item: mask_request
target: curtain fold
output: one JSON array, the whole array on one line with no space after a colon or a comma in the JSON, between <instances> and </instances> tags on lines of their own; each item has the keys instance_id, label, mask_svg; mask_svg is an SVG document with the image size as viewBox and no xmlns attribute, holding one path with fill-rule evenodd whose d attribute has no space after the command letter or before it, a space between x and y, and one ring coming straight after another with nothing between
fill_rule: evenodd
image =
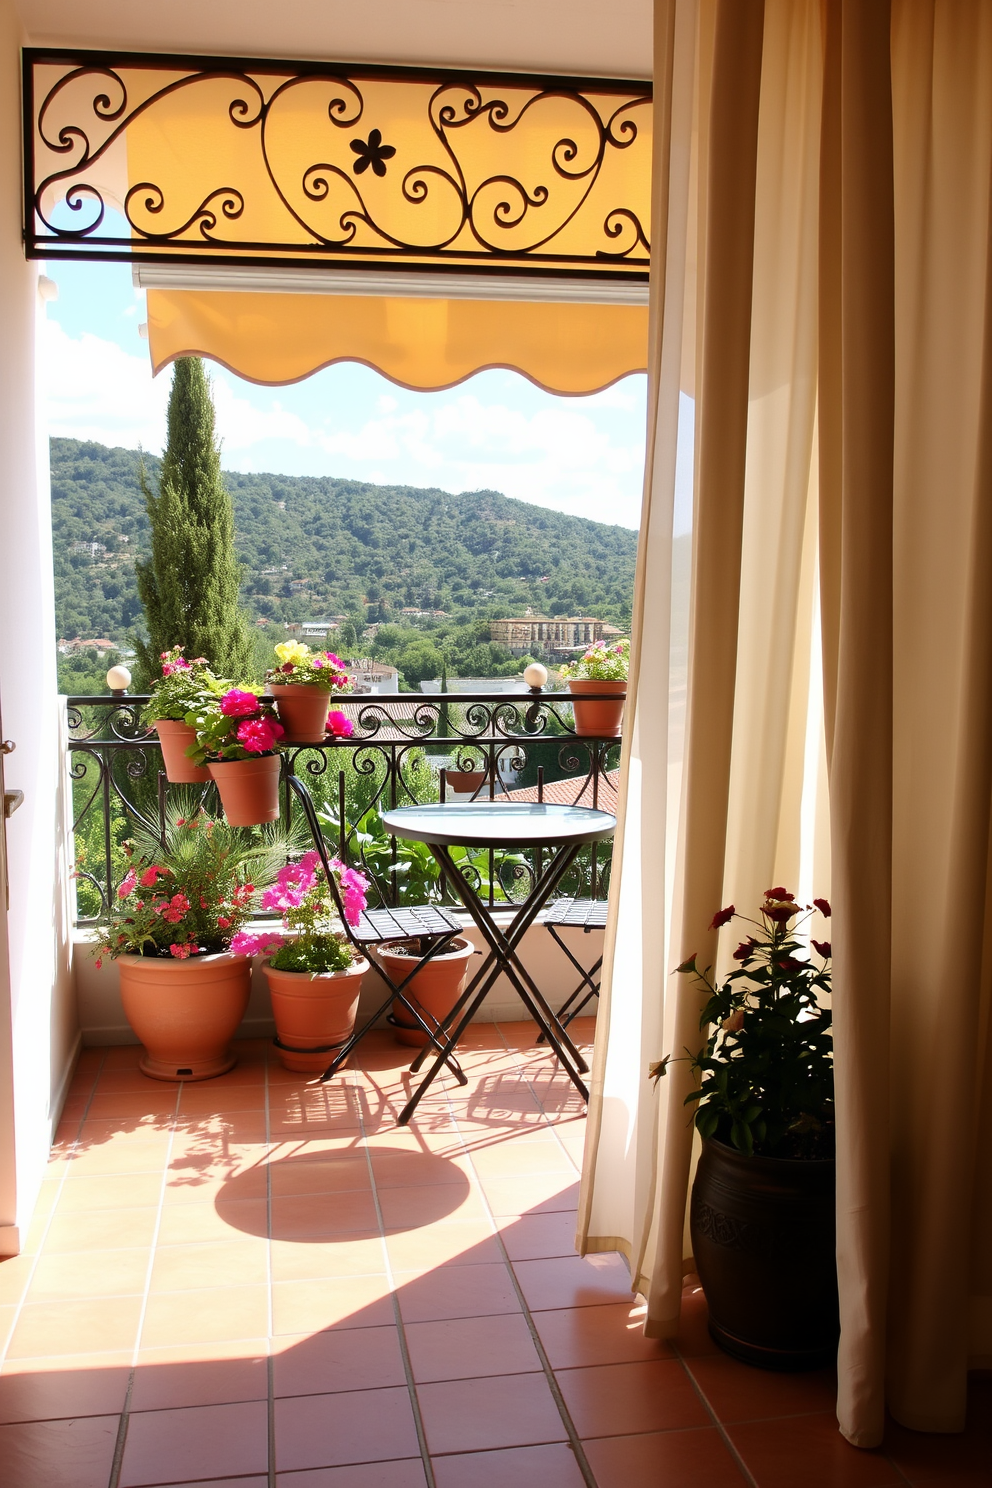
<instances>
[{"instance_id":1,"label":"curtain fold","mask_svg":"<svg viewBox=\"0 0 992 1488\"><path fill-rule=\"evenodd\" d=\"M729 949L706 926L721 903L751 904L772 880L831 898L833 947L838 1160L838 1269L841 1298L838 1421L846 1438L865 1447L881 1441L886 1406L904 1426L936 1432L962 1429L968 1365L992 1365L992 448L992 8L941 0L664 1L658 13L656 223L649 372L651 430L635 623L635 668L624 764L626 820L617 848L603 1012L597 1042L579 1231L583 1249L623 1249L652 1334L674 1334L689 1251L684 1228L693 1155L684 1063L651 1093L648 1062L699 1044L697 997L669 977L682 954L721 964ZM689 539L672 528L677 364L696 401L687 728L680 726L680 554ZM821 838L826 771L829 775L829 844Z\"/></svg>"}]
</instances>

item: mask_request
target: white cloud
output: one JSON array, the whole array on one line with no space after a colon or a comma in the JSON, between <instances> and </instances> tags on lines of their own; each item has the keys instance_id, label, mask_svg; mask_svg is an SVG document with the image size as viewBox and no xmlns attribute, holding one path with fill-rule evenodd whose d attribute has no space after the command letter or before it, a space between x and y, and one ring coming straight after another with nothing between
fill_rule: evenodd
<instances>
[{"instance_id":1,"label":"white cloud","mask_svg":"<svg viewBox=\"0 0 992 1488\"><path fill-rule=\"evenodd\" d=\"M165 412L169 388L168 377L152 378L148 357L133 356L116 343L85 333L78 340L70 337L56 320L44 321L40 343L43 382L47 393L50 434L133 448L140 446L155 453L161 449L165 434Z\"/></svg>"}]
</instances>

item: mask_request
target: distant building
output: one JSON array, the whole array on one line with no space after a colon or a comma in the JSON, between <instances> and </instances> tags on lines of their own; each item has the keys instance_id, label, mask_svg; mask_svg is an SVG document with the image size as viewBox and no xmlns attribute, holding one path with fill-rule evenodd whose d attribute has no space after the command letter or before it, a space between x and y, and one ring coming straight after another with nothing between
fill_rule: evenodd
<instances>
[{"instance_id":1,"label":"distant building","mask_svg":"<svg viewBox=\"0 0 992 1488\"><path fill-rule=\"evenodd\" d=\"M80 554L86 554L93 558L100 554L104 554L107 550L104 544L94 541L78 541L70 545L70 552Z\"/></svg>"},{"instance_id":2,"label":"distant building","mask_svg":"<svg viewBox=\"0 0 992 1488\"><path fill-rule=\"evenodd\" d=\"M465 678L457 677L448 679L448 689L450 693L499 694L520 694L528 691L522 675L510 677L493 677L487 678L469 677ZM421 681L420 688L423 693L431 695L440 695L440 680Z\"/></svg>"},{"instance_id":3,"label":"distant building","mask_svg":"<svg viewBox=\"0 0 992 1488\"><path fill-rule=\"evenodd\" d=\"M70 655L93 650L101 657L110 651L118 649L115 642L106 638L86 638L76 637L71 640L60 640L57 648L60 653Z\"/></svg>"},{"instance_id":4,"label":"distant building","mask_svg":"<svg viewBox=\"0 0 992 1488\"><path fill-rule=\"evenodd\" d=\"M552 619L539 615L527 615L520 618L494 620L490 622L490 635L493 642L503 645L513 653L523 655L538 649L551 652L586 646L604 638L605 623L593 617L560 617Z\"/></svg>"},{"instance_id":5,"label":"distant building","mask_svg":"<svg viewBox=\"0 0 992 1488\"><path fill-rule=\"evenodd\" d=\"M257 627L266 627L270 624L270 620L265 617L258 617L255 622Z\"/></svg>"},{"instance_id":6,"label":"distant building","mask_svg":"<svg viewBox=\"0 0 992 1488\"><path fill-rule=\"evenodd\" d=\"M367 657L353 660L345 660L344 665L353 682L353 694L391 694L397 692L399 676L397 668L385 665Z\"/></svg>"},{"instance_id":7,"label":"distant building","mask_svg":"<svg viewBox=\"0 0 992 1488\"><path fill-rule=\"evenodd\" d=\"M293 592L301 592L307 590L310 581L306 579L294 579L290 581L290 587Z\"/></svg>"},{"instance_id":8,"label":"distant building","mask_svg":"<svg viewBox=\"0 0 992 1488\"><path fill-rule=\"evenodd\" d=\"M330 633L338 629L338 622L328 619L303 622L300 633L305 637L325 637Z\"/></svg>"}]
</instances>

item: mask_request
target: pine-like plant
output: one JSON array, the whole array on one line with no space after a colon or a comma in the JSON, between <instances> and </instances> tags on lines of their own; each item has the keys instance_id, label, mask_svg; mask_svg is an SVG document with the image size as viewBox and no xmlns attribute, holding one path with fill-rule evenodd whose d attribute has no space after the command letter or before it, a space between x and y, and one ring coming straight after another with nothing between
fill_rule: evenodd
<instances>
[{"instance_id":1,"label":"pine-like plant","mask_svg":"<svg viewBox=\"0 0 992 1488\"><path fill-rule=\"evenodd\" d=\"M136 565L137 587L144 611L149 639L136 641L140 666L146 680L158 675L159 655L179 645L188 656L205 656L216 674L247 680L253 669L253 640L237 599L242 569L235 556L233 504L223 481L215 435L215 416L209 383L200 358L183 358L176 360L168 409L168 429L157 494L142 473L142 484L151 530L150 561Z\"/></svg>"}]
</instances>

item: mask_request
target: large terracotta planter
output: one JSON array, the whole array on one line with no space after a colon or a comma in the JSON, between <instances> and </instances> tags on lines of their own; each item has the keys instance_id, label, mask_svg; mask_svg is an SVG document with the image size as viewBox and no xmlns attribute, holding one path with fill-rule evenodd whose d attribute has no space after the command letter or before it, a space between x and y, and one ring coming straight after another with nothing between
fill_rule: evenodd
<instances>
[{"instance_id":1,"label":"large terracotta planter","mask_svg":"<svg viewBox=\"0 0 992 1488\"><path fill-rule=\"evenodd\" d=\"M327 717L330 706L331 694L328 690L304 684L269 684L268 691L275 701L280 721L285 730L285 742L294 744L321 743L325 739Z\"/></svg>"},{"instance_id":2,"label":"large terracotta planter","mask_svg":"<svg viewBox=\"0 0 992 1488\"><path fill-rule=\"evenodd\" d=\"M336 972L316 973L278 971L267 961L263 966L269 987L278 1038L277 1051L285 1068L302 1073L320 1073L331 1063L336 1052L353 1033L362 977L369 968L368 961L361 959L350 968Z\"/></svg>"},{"instance_id":3,"label":"large terracotta planter","mask_svg":"<svg viewBox=\"0 0 992 1488\"><path fill-rule=\"evenodd\" d=\"M722 1349L749 1364L769 1369L793 1371L823 1366L835 1359L839 1332L835 1240L835 1164L833 1160L799 1160L745 1155L718 1140L706 1139L692 1190L690 1227L695 1263L709 1308L709 1332Z\"/></svg>"},{"instance_id":4,"label":"large terracotta planter","mask_svg":"<svg viewBox=\"0 0 992 1488\"><path fill-rule=\"evenodd\" d=\"M620 736L624 701L627 688L626 681L569 680L568 687L573 696L573 709L576 734L581 736L611 738ZM612 696L599 701L585 699L584 694L609 694L617 696L615 702Z\"/></svg>"},{"instance_id":5,"label":"large terracotta planter","mask_svg":"<svg viewBox=\"0 0 992 1488\"><path fill-rule=\"evenodd\" d=\"M247 1007L251 972L250 958L226 952L181 959L124 955L117 958L122 1000L127 1020L146 1050L139 1067L147 1075L160 1080L204 1080L224 1073L237 1062L229 1046Z\"/></svg>"},{"instance_id":6,"label":"large terracotta planter","mask_svg":"<svg viewBox=\"0 0 992 1488\"><path fill-rule=\"evenodd\" d=\"M226 819L231 826L248 826L276 820L279 816L279 783L280 759L278 755L265 755L243 760L210 762L209 773L217 786Z\"/></svg>"},{"instance_id":7,"label":"large terracotta planter","mask_svg":"<svg viewBox=\"0 0 992 1488\"><path fill-rule=\"evenodd\" d=\"M468 940L459 937L451 941L445 951L431 958L404 989L404 995L421 1009L429 1026L443 1023L457 1001L465 985L470 959L475 950ZM423 956L415 942L401 943L379 949L378 954L395 985L400 985L409 974L415 961ZM413 1023L407 1010L398 999L394 999L391 1019L399 1042L414 1047L422 1047L428 1042L426 1033Z\"/></svg>"},{"instance_id":8,"label":"large terracotta planter","mask_svg":"<svg viewBox=\"0 0 992 1488\"><path fill-rule=\"evenodd\" d=\"M165 772L170 783L207 783L211 777L207 767L199 767L186 757L185 750L195 742L195 730L184 722L171 720L158 720L154 726L159 738Z\"/></svg>"}]
</instances>

